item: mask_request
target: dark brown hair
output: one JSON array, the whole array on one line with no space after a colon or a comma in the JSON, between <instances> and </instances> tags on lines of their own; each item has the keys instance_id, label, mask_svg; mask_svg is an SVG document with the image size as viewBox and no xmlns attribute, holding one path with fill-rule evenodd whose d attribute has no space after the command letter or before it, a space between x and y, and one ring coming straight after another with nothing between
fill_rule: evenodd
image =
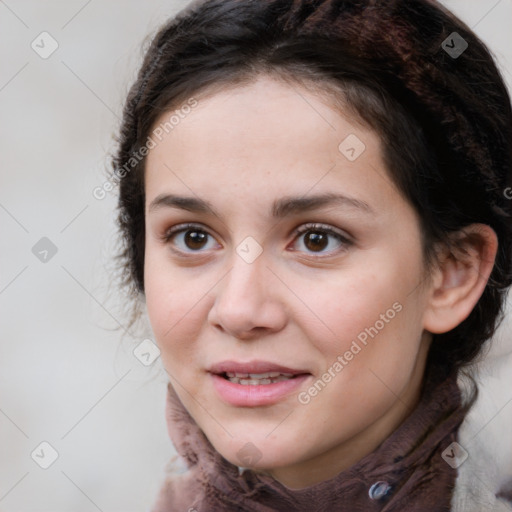
<instances>
[{"instance_id":1,"label":"dark brown hair","mask_svg":"<svg viewBox=\"0 0 512 512\"><path fill-rule=\"evenodd\" d=\"M430 358L447 369L458 368L474 359L503 316L505 291L512 282L511 202L504 193L512 184L512 115L509 95L489 50L466 25L433 0L210 0L195 2L161 28L152 41L125 104L117 153L113 159L114 172L121 170L118 222L124 247L120 256L127 283L136 296L144 292L144 159L131 161L146 143L157 119L164 113L177 108L192 97L251 82L262 72L307 87L344 105L380 136L387 169L393 182L414 207L421 221L426 266L434 262L434 245L438 242L449 244L450 234L474 223L485 223L495 230L499 243L495 265L483 294L469 317L452 331L434 336ZM463 48L464 40L468 47L458 56L449 48Z\"/></svg>"}]
</instances>

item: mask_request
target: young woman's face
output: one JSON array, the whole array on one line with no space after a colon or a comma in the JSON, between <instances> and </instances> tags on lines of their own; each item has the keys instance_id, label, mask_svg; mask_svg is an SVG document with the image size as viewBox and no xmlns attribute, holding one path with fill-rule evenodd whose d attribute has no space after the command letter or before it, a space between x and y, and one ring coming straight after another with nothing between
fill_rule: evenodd
<instances>
[{"instance_id":1,"label":"young woman's face","mask_svg":"<svg viewBox=\"0 0 512 512\"><path fill-rule=\"evenodd\" d=\"M202 100L169 131L148 153L146 171L145 292L150 321L169 377L181 401L218 452L235 465L266 471L291 488L303 487L335 475L375 449L399 425L417 403L430 336L422 327L426 301L419 221L412 208L394 186L385 169L379 136L339 113L307 90L262 77L251 85L221 92Z\"/></svg>"}]
</instances>

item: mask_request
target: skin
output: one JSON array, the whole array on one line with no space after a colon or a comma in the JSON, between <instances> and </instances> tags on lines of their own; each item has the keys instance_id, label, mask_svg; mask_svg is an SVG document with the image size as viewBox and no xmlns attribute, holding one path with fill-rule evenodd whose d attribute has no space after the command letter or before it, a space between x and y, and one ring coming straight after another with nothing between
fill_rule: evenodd
<instances>
[{"instance_id":1,"label":"skin","mask_svg":"<svg viewBox=\"0 0 512 512\"><path fill-rule=\"evenodd\" d=\"M493 230L478 224L478 241L464 263L446 254L428 281L425 277L418 216L393 183L383 163L379 136L305 89L262 75L253 83L199 98L199 105L147 155L145 183L146 188L145 293L148 314L165 369L182 403L219 453L234 465L243 465L236 453L249 441L256 445L260 458L250 467L273 476L288 488L303 488L334 476L374 450L406 419L418 401L432 333L450 330L467 317L481 295L493 264L497 243ZM225 403L217 394L207 369L214 363L228 359L243 361L262 359L312 373L300 389L270 406L239 407ZM367 203L372 213L347 205L334 205L275 219L270 214L273 201L288 196L306 197L332 191ZM351 346L361 332L375 324L397 302L403 308L306 404L299 402L298 392L306 392ZM167 206L150 206L162 194L198 197L210 202L218 215L192 212ZM354 162L348 160L337 147L350 134L355 134L367 148ZM187 230L165 239L170 227L191 222L210 236L199 242L185 238ZM264 250L254 262L248 264L235 250L250 235ZM314 228L299 236L293 232L308 223L321 223L342 233L349 244ZM308 241L307 233L324 233L325 244L318 247Z\"/></svg>"}]
</instances>

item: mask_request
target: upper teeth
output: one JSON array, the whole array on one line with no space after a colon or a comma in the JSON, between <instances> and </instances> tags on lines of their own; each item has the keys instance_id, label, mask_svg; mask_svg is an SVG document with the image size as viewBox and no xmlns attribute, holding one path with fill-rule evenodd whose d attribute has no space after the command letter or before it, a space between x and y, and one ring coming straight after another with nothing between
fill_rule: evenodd
<instances>
[{"instance_id":1,"label":"upper teeth","mask_svg":"<svg viewBox=\"0 0 512 512\"><path fill-rule=\"evenodd\" d=\"M226 375L231 378L235 377L238 378L262 379L270 378L274 378L280 376L291 377L294 375L290 373L271 372L261 373L258 374L254 373L246 373L226 372Z\"/></svg>"},{"instance_id":2,"label":"upper teeth","mask_svg":"<svg viewBox=\"0 0 512 512\"><path fill-rule=\"evenodd\" d=\"M291 373L269 372L256 374L252 373L246 373L226 372L226 377L230 382L245 385L262 385L271 384L292 378L295 376Z\"/></svg>"}]
</instances>

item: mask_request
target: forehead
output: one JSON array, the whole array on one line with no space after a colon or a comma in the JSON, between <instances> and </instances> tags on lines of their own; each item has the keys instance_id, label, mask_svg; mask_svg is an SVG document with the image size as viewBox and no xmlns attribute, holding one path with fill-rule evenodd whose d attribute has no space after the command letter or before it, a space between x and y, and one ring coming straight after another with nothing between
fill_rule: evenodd
<instances>
[{"instance_id":1,"label":"forehead","mask_svg":"<svg viewBox=\"0 0 512 512\"><path fill-rule=\"evenodd\" d=\"M227 204L239 195L273 199L278 195L304 195L313 190L320 193L336 191L381 202L385 195L396 191L385 169L381 156L381 141L375 133L341 113L317 95L297 85L290 85L268 77L262 77L248 85L218 92L204 98L198 97L198 105L168 131L148 154L146 165L146 184L147 204L165 189L182 194L208 196L214 194ZM166 113L154 126L161 126L170 115ZM378 197L372 198L372 190Z\"/></svg>"}]
</instances>

